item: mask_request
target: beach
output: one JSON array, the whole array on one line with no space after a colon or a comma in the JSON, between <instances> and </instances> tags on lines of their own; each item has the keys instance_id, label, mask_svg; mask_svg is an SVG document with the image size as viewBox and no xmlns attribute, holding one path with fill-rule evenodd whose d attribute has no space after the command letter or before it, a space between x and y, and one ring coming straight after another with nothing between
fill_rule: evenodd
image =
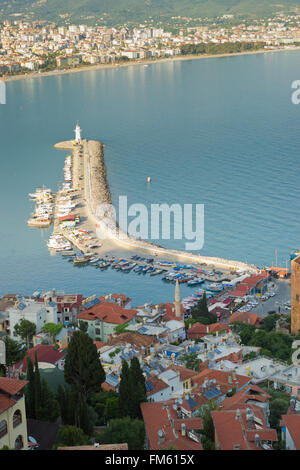
<instances>
[{"instance_id":1,"label":"beach","mask_svg":"<svg viewBox=\"0 0 300 470\"><path fill-rule=\"evenodd\" d=\"M248 51L236 53L216 54L190 55L180 55L166 58L166 57L154 59L130 60L124 63L116 63L89 65L85 65L74 68L61 70L56 69L48 72L29 72L24 74L9 76L5 75L0 77L3 81L7 82L26 79L39 78L47 76L56 76L74 73L110 69L114 69L142 65L146 65L170 62L204 59L242 56L247 55L281 52L288 52L300 50L300 47L296 47L292 48L265 49L254 51Z\"/></svg>"}]
</instances>

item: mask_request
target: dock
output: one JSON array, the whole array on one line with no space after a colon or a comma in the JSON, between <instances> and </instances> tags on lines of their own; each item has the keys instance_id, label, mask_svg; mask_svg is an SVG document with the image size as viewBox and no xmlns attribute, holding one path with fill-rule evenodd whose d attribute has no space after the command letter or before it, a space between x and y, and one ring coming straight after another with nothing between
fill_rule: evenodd
<instances>
[{"instance_id":1,"label":"dock","mask_svg":"<svg viewBox=\"0 0 300 470\"><path fill-rule=\"evenodd\" d=\"M105 218L97 212L100 204L111 204L111 196L107 179L104 157L104 146L102 142L90 140L81 140L79 144L71 140L55 144L54 148L66 151L70 151L72 155L72 177L73 197L78 205L72 213L80 218L80 224L75 228L84 232L88 232L88 236L98 241L98 247L88 249L83 237L74 236L73 231L69 229L62 229L57 216L56 203L55 208L53 232L61 234L82 252L88 251L94 255L102 258L106 255L124 257L130 257L133 253L152 257L158 260L166 260L189 263L213 269L218 269L225 272L236 271L255 273L259 271L255 266L237 261L204 256L177 250L164 248L143 240L137 240L123 233L121 239L118 235L120 230L116 222L109 213Z\"/></svg>"}]
</instances>

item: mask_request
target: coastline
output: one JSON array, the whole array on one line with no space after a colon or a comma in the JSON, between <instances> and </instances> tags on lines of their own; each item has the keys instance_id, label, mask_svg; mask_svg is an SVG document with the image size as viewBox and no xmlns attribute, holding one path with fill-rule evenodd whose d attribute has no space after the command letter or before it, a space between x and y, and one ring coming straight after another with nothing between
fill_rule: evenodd
<instances>
[{"instance_id":1,"label":"coastline","mask_svg":"<svg viewBox=\"0 0 300 470\"><path fill-rule=\"evenodd\" d=\"M253 51L247 51L234 53L214 54L190 55L179 55L174 57L151 59L133 60L120 64L119 63L115 64L110 63L108 64L99 64L82 66L65 70L60 70L56 69L48 72L30 72L22 75L4 76L0 77L0 80L7 82L37 78L41 78L49 76L56 76L74 73L108 69L116 69L133 66L142 65L148 65L169 62L173 62L189 60L208 59L214 58L233 57L257 54L285 52L298 51L300 50L300 46L289 49L285 48L271 49L264 49Z\"/></svg>"},{"instance_id":2,"label":"coastline","mask_svg":"<svg viewBox=\"0 0 300 470\"><path fill-rule=\"evenodd\" d=\"M82 168L78 173L73 171L73 184L79 189L78 200L80 204L79 214L81 219L85 220L83 229L90 231L101 241L101 249L93 249L94 255L99 256L120 250L124 254L130 252L147 254L158 258L203 264L228 271L243 271L251 273L258 273L258 268L239 261L207 256L190 252L162 247L145 240L138 240L123 232L119 227L112 212L108 208L105 214L98 214L99 205L111 205L111 197L106 172L104 157L103 142L88 140L83 140L80 144L74 145L74 141L61 142L54 145L55 149L71 150L74 164L76 159L80 159ZM62 234L66 238L82 252L82 247L75 242L74 237L70 237L68 231L63 230Z\"/></svg>"}]
</instances>

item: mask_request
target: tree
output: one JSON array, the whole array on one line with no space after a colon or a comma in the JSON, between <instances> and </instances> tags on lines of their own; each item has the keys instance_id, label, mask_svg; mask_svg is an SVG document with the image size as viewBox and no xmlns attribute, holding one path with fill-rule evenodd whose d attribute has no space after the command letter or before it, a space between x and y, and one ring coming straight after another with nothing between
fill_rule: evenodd
<instances>
[{"instance_id":1,"label":"tree","mask_svg":"<svg viewBox=\"0 0 300 470\"><path fill-rule=\"evenodd\" d=\"M25 394L26 412L27 418L35 418L35 392L34 375L34 371L33 364L29 356L27 358L27 374L26 378L28 382L25 389Z\"/></svg>"},{"instance_id":2,"label":"tree","mask_svg":"<svg viewBox=\"0 0 300 470\"><path fill-rule=\"evenodd\" d=\"M50 323L46 323L43 327L43 330L49 333L54 343L56 335L62 330L63 326L62 324L58 324L52 323L48 322Z\"/></svg>"},{"instance_id":3,"label":"tree","mask_svg":"<svg viewBox=\"0 0 300 470\"><path fill-rule=\"evenodd\" d=\"M145 434L145 430L143 421L136 419L131 419L128 417L123 418L111 420L107 429L105 429L101 435L101 443L104 444L123 443L127 443L129 450L142 450L144 446Z\"/></svg>"},{"instance_id":4,"label":"tree","mask_svg":"<svg viewBox=\"0 0 300 470\"><path fill-rule=\"evenodd\" d=\"M197 414L202 418L203 424L203 429L200 431L203 436L202 442L204 450L212 450L215 448L214 443L215 437L215 433L213 421L211 414L211 410L216 410L218 407L214 401L210 399L206 404L200 407Z\"/></svg>"},{"instance_id":5,"label":"tree","mask_svg":"<svg viewBox=\"0 0 300 470\"><path fill-rule=\"evenodd\" d=\"M7 335L6 335L4 339L6 354L6 365L8 366L12 366L12 365L17 363L22 360L25 354L25 349L21 347L21 345L16 341L11 338Z\"/></svg>"},{"instance_id":6,"label":"tree","mask_svg":"<svg viewBox=\"0 0 300 470\"><path fill-rule=\"evenodd\" d=\"M87 445L91 444L90 440L88 436L84 434L83 430L75 426L62 426L59 430L57 435L55 448L59 447L70 446L74 446Z\"/></svg>"},{"instance_id":7,"label":"tree","mask_svg":"<svg viewBox=\"0 0 300 470\"><path fill-rule=\"evenodd\" d=\"M280 315L276 314L271 314L273 315L269 315L263 319L262 325L261 328L262 329L266 330L268 332L274 330L277 321L280 317Z\"/></svg>"},{"instance_id":8,"label":"tree","mask_svg":"<svg viewBox=\"0 0 300 470\"><path fill-rule=\"evenodd\" d=\"M122 368L120 377L119 392L119 408L120 416L124 417L128 416L132 418L141 418L140 403L147 401L145 378L141 369L139 362L137 358L133 358L129 366L126 360L122 362Z\"/></svg>"},{"instance_id":9,"label":"tree","mask_svg":"<svg viewBox=\"0 0 300 470\"><path fill-rule=\"evenodd\" d=\"M45 379L41 381L38 366L37 357L35 357L35 362L34 367L29 355L27 358L27 377L28 383L25 389L25 393L26 413L28 418L37 419L44 421L54 422L60 413L59 405L54 395Z\"/></svg>"},{"instance_id":10,"label":"tree","mask_svg":"<svg viewBox=\"0 0 300 470\"><path fill-rule=\"evenodd\" d=\"M93 408L97 414L97 425L101 425L105 424L106 420L113 419L119 417L119 396L117 392L111 390L109 391L103 391L96 393L91 396L91 404Z\"/></svg>"},{"instance_id":11,"label":"tree","mask_svg":"<svg viewBox=\"0 0 300 470\"><path fill-rule=\"evenodd\" d=\"M118 397L114 398L108 398L106 401L104 411L105 418L109 420L118 418L119 406L119 402Z\"/></svg>"},{"instance_id":12,"label":"tree","mask_svg":"<svg viewBox=\"0 0 300 470\"><path fill-rule=\"evenodd\" d=\"M135 356L131 361L129 374L130 372L131 391L132 389L131 395L130 417L134 418L142 418L140 404L147 401L145 378L141 369L139 361Z\"/></svg>"},{"instance_id":13,"label":"tree","mask_svg":"<svg viewBox=\"0 0 300 470\"><path fill-rule=\"evenodd\" d=\"M45 378L42 378L41 381L40 391L41 395L41 405L39 412L39 419L42 421L47 421L54 422L60 414L60 407L58 402L55 397L54 393L49 386Z\"/></svg>"},{"instance_id":14,"label":"tree","mask_svg":"<svg viewBox=\"0 0 300 470\"><path fill-rule=\"evenodd\" d=\"M84 332L87 332L88 328L88 323L84 321L80 320L79 321L79 329Z\"/></svg>"},{"instance_id":15,"label":"tree","mask_svg":"<svg viewBox=\"0 0 300 470\"><path fill-rule=\"evenodd\" d=\"M130 415L130 403L131 387L130 374L129 367L127 361L123 360L122 363L122 367L120 376L119 391L119 412L121 417L125 417Z\"/></svg>"},{"instance_id":16,"label":"tree","mask_svg":"<svg viewBox=\"0 0 300 470\"><path fill-rule=\"evenodd\" d=\"M33 323L25 319L24 319L15 325L14 329L17 335L21 337L26 343L27 344L27 348L29 348L29 345L32 340L33 335L35 335L36 331L36 325Z\"/></svg>"},{"instance_id":17,"label":"tree","mask_svg":"<svg viewBox=\"0 0 300 470\"><path fill-rule=\"evenodd\" d=\"M218 320L217 319L216 315L210 313L208 309L206 293L205 291L202 297L199 301L196 306L195 306L191 309L190 313L192 316L193 320L194 320L203 324L209 324L214 323Z\"/></svg>"},{"instance_id":18,"label":"tree","mask_svg":"<svg viewBox=\"0 0 300 470\"><path fill-rule=\"evenodd\" d=\"M183 362L186 368L197 371L200 371L201 367L202 360L197 357L197 353L193 352L189 353L187 353L182 355L179 359L182 363Z\"/></svg>"},{"instance_id":19,"label":"tree","mask_svg":"<svg viewBox=\"0 0 300 470\"><path fill-rule=\"evenodd\" d=\"M66 382L75 387L84 397L87 400L91 392L95 392L101 390L101 385L105 380L105 373L99 358L96 346L91 338L85 333L79 330L74 332L68 347L68 350L65 362L64 374Z\"/></svg>"},{"instance_id":20,"label":"tree","mask_svg":"<svg viewBox=\"0 0 300 470\"><path fill-rule=\"evenodd\" d=\"M40 419L40 413L42 406L41 386L41 382L39 370L38 366L37 353L35 353L34 375L34 397L35 411L35 415L36 419Z\"/></svg>"}]
</instances>

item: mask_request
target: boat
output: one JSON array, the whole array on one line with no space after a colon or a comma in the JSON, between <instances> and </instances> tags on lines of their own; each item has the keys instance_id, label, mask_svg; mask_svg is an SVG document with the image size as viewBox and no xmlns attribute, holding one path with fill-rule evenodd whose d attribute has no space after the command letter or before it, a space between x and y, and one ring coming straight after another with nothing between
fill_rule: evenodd
<instances>
[{"instance_id":1,"label":"boat","mask_svg":"<svg viewBox=\"0 0 300 470\"><path fill-rule=\"evenodd\" d=\"M90 256L77 256L77 257L73 259L74 266L75 265L87 263L90 261Z\"/></svg>"},{"instance_id":2,"label":"boat","mask_svg":"<svg viewBox=\"0 0 300 470\"><path fill-rule=\"evenodd\" d=\"M192 279L187 282L187 285L191 286L198 285L204 283L205 280L202 278L194 278L196 279Z\"/></svg>"},{"instance_id":3,"label":"boat","mask_svg":"<svg viewBox=\"0 0 300 470\"><path fill-rule=\"evenodd\" d=\"M94 257L92 258L91 258L89 262L91 263L89 264L93 264L98 262L99 260L100 262L100 258L98 257Z\"/></svg>"},{"instance_id":4,"label":"boat","mask_svg":"<svg viewBox=\"0 0 300 470\"><path fill-rule=\"evenodd\" d=\"M52 218L47 218L37 217L35 218L28 219L28 221L27 222L30 227L45 228L51 227L50 226L52 222Z\"/></svg>"},{"instance_id":5,"label":"boat","mask_svg":"<svg viewBox=\"0 0 300 470\"><path fill-rule=\"evenodd\" d=\"M297 257L300 256L300 250L297 250L293 251L290 255L290 259L291 261Z\"/></svg>"}]
</instances>

